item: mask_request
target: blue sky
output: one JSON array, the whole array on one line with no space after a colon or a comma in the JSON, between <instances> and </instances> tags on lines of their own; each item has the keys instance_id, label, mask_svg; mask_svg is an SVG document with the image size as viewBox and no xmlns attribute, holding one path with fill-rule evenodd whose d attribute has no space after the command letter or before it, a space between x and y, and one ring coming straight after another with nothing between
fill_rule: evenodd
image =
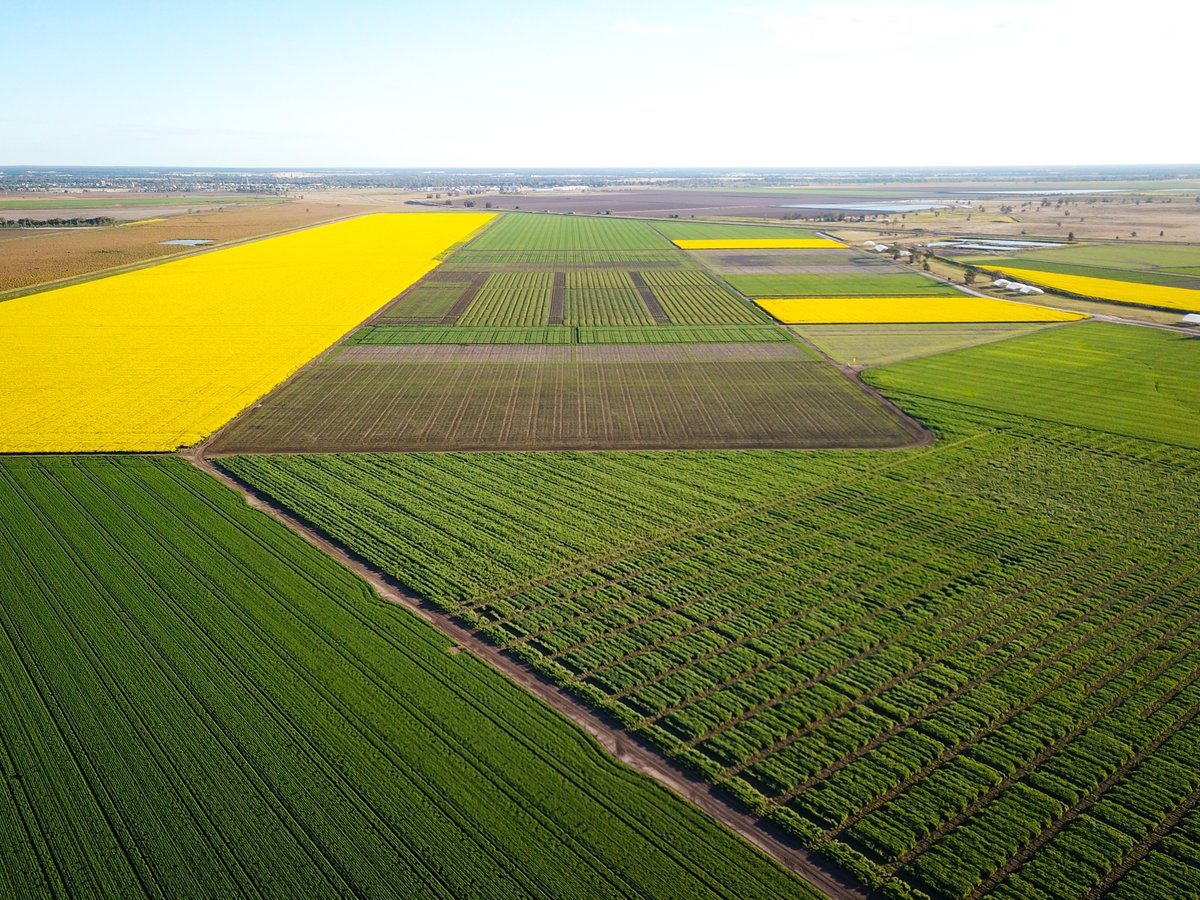
<instances>
[{"instance_id":1,"label":"blue sky","mask_svg":"<svg viewBox=\"0 0 1200 900\"><path fill-rule=\"evenodd\" d=\"M201 4L44 2L19 4L5 13L7 87L0 108L0 164L250 166L735 166L1075 164L1200 162L1191 95L1195 78L1187 45L1200 24L1196 5L1175 0L1058 0L994 2L795 2L740 5L716 2L505 3L211 2Z\"/></svg>"}]
</instances>

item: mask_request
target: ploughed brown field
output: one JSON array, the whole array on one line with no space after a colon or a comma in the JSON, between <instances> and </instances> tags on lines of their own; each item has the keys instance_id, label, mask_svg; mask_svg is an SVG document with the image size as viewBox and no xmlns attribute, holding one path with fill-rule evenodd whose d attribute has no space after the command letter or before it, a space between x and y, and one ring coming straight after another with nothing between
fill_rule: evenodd
<instances>
[{"instance_id":1,"label":"ploughed brown field","mask_svg":"<svg viewBox=\"0 0 1200 900\"><path fill-rule=\"evenodd\" d=\"M302 373L232 425L212 445L213 452L340 452L445 450L898 447L918 442L920 430L800 344L726 344L665 346L355 346Z\"/></svg>"}]
</instances>

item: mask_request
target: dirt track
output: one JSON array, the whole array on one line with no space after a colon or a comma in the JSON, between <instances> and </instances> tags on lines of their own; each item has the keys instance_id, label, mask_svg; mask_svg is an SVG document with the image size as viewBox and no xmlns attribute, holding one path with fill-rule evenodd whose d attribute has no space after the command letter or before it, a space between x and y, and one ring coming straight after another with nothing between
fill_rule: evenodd
<instances>
[{"instance_id":1,"label":"dirt track","mask_svg":"<svg viewBox=\"0 0 1200 900\"><path fill-rule=\"evenodd\" d=\"M182 453L192 464L242 495L247 505L271 515L295 533L366 580L383 600L405 607L447 635L457 645L455 651L468 650L582 728L620 762L652 778L712 816L822 892L833 898L866 898L874 895L859 886L853 877L804 848L783 831L725 799L714 786L667 760L663 755L620 727L590 710L567 692L485 641L372 565L295 517L271 500L222 470L205 457L202 449Z\"/></svg>"}]
</instances>

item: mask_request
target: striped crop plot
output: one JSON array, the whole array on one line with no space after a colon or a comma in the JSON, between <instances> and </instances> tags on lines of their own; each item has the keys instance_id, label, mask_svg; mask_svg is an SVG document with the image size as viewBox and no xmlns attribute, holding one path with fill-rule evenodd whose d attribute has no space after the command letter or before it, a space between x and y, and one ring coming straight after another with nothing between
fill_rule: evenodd
<instances>
[{"instance_id":1,"label":"striped crop plot","mask_svg":"<svg viewBox=\"0 0 1200 900\"><path fill-rule=\"evenodd\" d=\"M496 327L376 325L361 329L349 341L355 344L457 344L462 345L485 344L588 344L729 343L778 342L789 340L788 334L780 328L765 324L765 320L755 325L670 325L654 327L591 326Z\"/></svg>"},{"instance_id":2,"label":"striped crop plot","mask_svg":"<svg viewBox=\"0 0 1200 900\"><path fill-rule=\"evenodd\" d=\"M442 214L438 215L374 215L302 231L0 303L0 328L5 346L0 358L0 452L150 450L170 450L200 441L437 265L436 255L490 221L491 215Z\"/></svg>"},{"instance_id":3,"label":"striped crop plot","mask_svg":"<svg viewBox=\"0 0 1200 900\"><path fill-rule=\"evenodd\" d=\"M711 343L631 343L628 333L622 343L565 345L354 345L302 374L229 427L214 443L215 452L438 450L696 448L711 447L895 447L912 443L916 429L797 342Z\"/></svg>"},{"instance_id":4,"label":"striped crop plot","mask_svg":"<svg viewBox=\"0 0 1200 900\"><path fill-rule=\"evenodd\" d=\"M563 324L587 326L598 325L626 326L635 325L652 325L656 322L651 311L643 301L629 273L610 270L584 270L568 271L565 275L565 303Z\"/></svg>"},{"instance_id":5,"label":"striped crop plot","mask_svg":"<svg viewBox=\"0 0 1200 900\"><path fill-rule=\"evenodd\" d=\"M454 653L449 641L408 611L383 603L357 577L196 469L175 458L27 457L0 459L0 761L0 893L7 897L412 897L809 896L806 887L687 803L616 763L584 734L469 653Z\"/></svg>"},{"instance_id":6,"label":"striped crop plot","mask_svg":"<svg viewBox=\"0 0 1200 900\"><path fill-rule=\"evenodd\" d=\"M898 897L917 889L937 897L1020 896L1080 897L1111 888L1128 896L1171 896L1200 882L1200 516L1200 453L1153 439L1158 416L1179 415L1174 401L1142 390L1140 418L1121 435L1048 421L1071 398L1053 390L1020 394L1026 408L1012 413L920 396L947 379L930 368L936 357L879 371L877 381L942 436L937 445L896 453L535 454L233 457L220 463L484 633L500 646L707 775L763 815ZM970 364L1027 344L1044 366L1037 383L1072 378L1099 393L1114 391L1154 356L1149 348L1125 364L1101 331L1109 363L1071 374L1076 361L1055 345L1101 327L1083 324L957 352L951 380L990 391L991 370ZM1200 366L1195 343L1180 339L1162 363L1193 383Z\"/></svg>"},{"instance_id":7,"label":"striped crop plot","mask_svg":"<svg viewBox=\"0 0 1200 900\"><path fill-rule=\"evenodd\" d=\"M751 306L717 282L705 272L697 270L654 270L641 273L642 278L671 322L678 324L708 325L764 322L762 316Z\"/></svg>"},{"instance_id":8,"label":"striped crop plot","mask_svg":"<svg viewBox=\"0 0 1200 900\"><path fill-rule=\"evenodd\" d=\"M861 323L962 323L1061 322L1075 321L1086 318L1085 314L1063 311L1041 306L959 293L952 297L935 296L762 298L754 302L776 319L784 324Z\"/></svg>"},{"instance_id":9,"label":"striped crop plot","mask_svg":"<svg viewBox=\"0 0 1200 900\"><path fill-rule=\"evenodd\" d=\"M486 278L466 309L458 318L456 324L496 326L535 326L548 324L552 298L553 274L548 272L498 272Z\"/></svg>"}]
</instances>

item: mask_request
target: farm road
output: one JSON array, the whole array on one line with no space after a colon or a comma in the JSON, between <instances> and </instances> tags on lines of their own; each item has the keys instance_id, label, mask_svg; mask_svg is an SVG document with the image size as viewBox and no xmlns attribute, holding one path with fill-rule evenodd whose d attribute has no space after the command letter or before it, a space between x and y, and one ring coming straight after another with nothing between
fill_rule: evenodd
<instances>
[{"instance_id":1,"label":"farm road","mask_svg":"<svg viewBox=\"0 0 1200 900\"><path fill-rule=\"evenodd\" d=\"M305 540L366 580L383 600L409 609L455 642L454 652L466 649L578 725L620 762L650 777L712 816L820 891L836 900L874 897L845 872L806 849L780 829L740 809L720 794L719 789L675 764L623 728L599 716L561 688L505 654L371 564L296 517L264 495L230 475L206 458L202 448L181 452L185 459L242 496L248 506L270 515Z\"/></svg>"}]
</instances>

